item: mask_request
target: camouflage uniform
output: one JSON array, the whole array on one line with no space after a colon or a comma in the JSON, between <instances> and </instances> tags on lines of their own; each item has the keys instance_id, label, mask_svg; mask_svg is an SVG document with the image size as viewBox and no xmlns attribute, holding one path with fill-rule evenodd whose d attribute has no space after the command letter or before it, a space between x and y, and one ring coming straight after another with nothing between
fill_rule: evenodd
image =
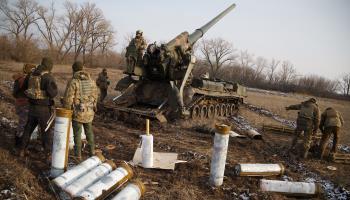
<instances>
[{"instance_id":1,"label":"camouflage uniform","mask_svg":"<svg viewBox=\"0 0 350 200\"><path fill-rule=\"evenodd\" d=\"M25 79L23 88L25 89L25 93L29 100L29 111L28 118L23 135L23 138L21 147L20 156L24 156L24 153L28 146L30 139L32 133L38 124L40 127L41 133L41 139L46 155L49 156L52 145L51 139L53 134L50 134L50 127L45 131L48 125L48 121L54 110L54 102L53 98L57 95L58 92L56 83L53 77L50 72L51 72L53 65L51 59L47 58L43 58L41 65L38 66L32 74L31 74Z\"/></svg>"},{"instance_id":2,"label":"camouflage uniform","mask_svg":"<svg viewBox=\"0 0 350 200\"><path fill-rule=\"evenodd\" d=\"M135 47L137 51L137 63L140 65L142 61L142 57L147 46L147 44L145 40L142 35L143 34L141 30L138 30L136 33L136 34L135 38L132 39L129 45L130 46L135 46Z\"/></svg>"},{"instance_id":3,"label":"camouflage uniform","mask_svg":"<svg viewBox=\"0 0 350 200\"><path fill-rule=\"evenodd\" d=\"M103 102L103 101L107 95L107 90L110 83L109 79L108 81L107 71L108 70L104 69L103 70L100 74L99 72L98 79L96 81L96 85L99 87L100 91L100 96L99 101L102 102Z\"/></svg>"},{"instance_id":4,"label":"camouflage uniform","mask_svg":"<svg viewBox=\"0 0 350 200\"><path fill-rule=\"evenodd\" d=\"M302 134L302 131L304 133L303 148L303 153L301 157L306 158L312 142L312 135L317 131L319 123L319 109L315 99L313 98L312 98L307 101L300 103L302 104L293 105L286 107L286 110L299 110L297 120L297 126L295 130L295 134L293 139L291 148L293 149L295 146L297 142L298 137Z\"/></svg>"},{"instance_id":5,"label":"camouflage uniform","mask_svg":"<svg viewBox=\"0 0 350 200\"><path fill-rule=\"evenodd\" d=\"M330 137L333 133L333 144L331 152L336 154L338 140L339 134L338 136L339 130L344 124L344 121L340 113L334 109L330 107L329 107L322 113L319 127L322 132L322 136L319 149L320 157L322 159L324 155L325 150Z\"/></svg>"},{"instance_id":6,"label":"camouflage uniform","mask_svg":"<svg viewBox=\"0 0 350 200\"><path fill-rule=\"evenodd\" d=\"M15 104L16 113L18 116L18 124L15 136L15 147L19 147L21 145L22 141L23 132L28 118L28 114L29 104L28 100L24 92L23 86L27 75L30 74L35 67L35 65L29 64L25 64L23 68L23 74L17 74L13 76L14 82L13 91L13 95L16 99Z\"/></svg>"},{"instance_id":7,"label":"camouflage uniform","mask_svg":"<svg viewBox=\"0 0 350 200\"><path fill-rule=\"evenodd\" d=\"M89 148L89 154L94 156L95 152L94 137L92 129L92 123L94 116L95 111L98 97L96 84L90 77L89 73L83 70L83 64L80 62L75 62L72 67L74 73L73 77L69 82L66 89L63 100L63 106L67 109L73 110L72 124L73 128L74 136L74 141L75 145L74 147L75 155L81 160L81 130L83 126L86 134Z\"/></svg>"}]
</instances>

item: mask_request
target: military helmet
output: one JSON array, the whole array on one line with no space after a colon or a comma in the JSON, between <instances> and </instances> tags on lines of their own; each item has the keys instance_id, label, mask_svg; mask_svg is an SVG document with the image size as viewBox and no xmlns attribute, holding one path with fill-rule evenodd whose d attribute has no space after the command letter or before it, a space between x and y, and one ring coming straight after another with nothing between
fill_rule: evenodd
<instances>
[{"instance_id":1,"label":"military helmet","mask_svg":"<svg viewBox=\"0 0 350 200\"><path fill-rule=\"evenodd\" d=\"M142 30L137 30L136 33L136 35L141 34L142 36L143 32Z\"/></svg>"},{"instance_id":2,"label":"military helmet","mask_svg":"<svg viewBox=\"0 0 350 200\"><path fill-rule=\"evenodd\" d=\"M45 56L42 60L41 65L43 71L51 71L53 67L53 63L51 59L52 58L46 57Z\"/></svg>"},{"instance_id":3,"label":"military helmet","mask_svg":"<svg viewBox=\"0 0 350 200\"><path fill-rule=\"evenodd\" d=\"M72 66L73 72L75 72L83 70L83 63L80 61L75 61Z\"/></svg>"},{"instance_id":4,"label":"military helmet","mask_svg":"<svg viewBox=\"0 0 350 200\"><path fill-rule=\"evenodd\" d=\"M36 67L34 64L30 64L26 63L28 64L24 64L23 69L23 73L28 74L32 72Z\"/></svg>"}]
</instances>

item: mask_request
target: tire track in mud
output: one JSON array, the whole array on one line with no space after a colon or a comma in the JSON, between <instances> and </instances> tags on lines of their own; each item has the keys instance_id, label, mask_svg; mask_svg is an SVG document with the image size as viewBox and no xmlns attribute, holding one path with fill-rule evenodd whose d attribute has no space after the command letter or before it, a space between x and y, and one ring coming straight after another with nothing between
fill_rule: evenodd
<instances>
[{"instance_id":1,"label":"tire track in mud","mask_svg":"<svg viewBox=\"0 0 350 200\"><path fill-rule=\"evenodd\" d=\"M281 146L279 146L275 143L265 139L265 142L269 148L272 156L274 154L279 156L288 166L292 170L297 172L303 177L302 181L309 182L313 182L320 183L324 192L324 198L331 200L345 200L350 199L350 191L349 191L343 187L336 184L329 180L324 178L319 174L310 170L304 163L300 162L286 154L284 148L277 148ZM296 124L295 121L287 120L276 114L264 108L249 104L246 103L245 106L247 109L260 115L271 118L278 122L282 123L282 124L292 128L296 128ZM258 130L254 127L242 116L237 115L231 118L232 122L238 127L238 129L244 130L251 129ZM339 147L342 151L349 152L350 148L343 145ZM269 135L265 134L262 136L265 137ZM284 177L288 179L291 177Z\"/></svg>"}]
</instances>

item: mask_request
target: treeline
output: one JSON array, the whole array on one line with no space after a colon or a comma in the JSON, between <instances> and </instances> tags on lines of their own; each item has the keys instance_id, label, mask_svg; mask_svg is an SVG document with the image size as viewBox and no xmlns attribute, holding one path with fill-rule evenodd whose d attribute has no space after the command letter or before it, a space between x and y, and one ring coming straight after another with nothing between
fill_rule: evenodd
<instances>
[{"instance_id":1,"label":"treeline","mask_svg":"<svg viewBox=\"0 0 350 200\"><path fill-rule=\"evenodd\" d=\"M88 65L93 66L118 66L122 60L121 55L112 50L116 43L115 38L115 32L109 21L105 17L102 11L92 3L85 3L81 5L76 4L70 1L66 1L63 6L63 10L57 11L55 8L54 1L48 6L39 5L35 0L18 0L12 1L4 0L0 0L0 27L2 31L0 38L0 59L6 60L12 60L24 62L37 62L43 56L50 56L57 63L71 63L78 58Z\"/></svg>"},{"instance_id":2,"label":"treeline","mask_svg":"<svg viewBox=\"0 0 350 200\"><path fill-rule=\"evenodd\" d=\"M69 1L64 2L63 7L58 13L53 1L47 6L41 5L35 0L0 0L0 59L36 63L44 56L49 56L54 59L55 63L69 64L78 59L83 61L86 65L94 67L121 67L124 62L123 52L119 53L113 50L117 43L116 32L101 10L94 4L88 2L80 5ZM304 76L298 73L292 63L286 60L268 59L261 57L257 57L247 51L240 51L234 48L232 43L220 38L203 39L195 47L195 52L198 58L197 66L193 73L198 76L208 71L211 77L239 83L251 87L288 92L295 92L327 97L345 97L349 100L350 84L350 73L344 75L337 80L332 80L316 75L310 75ZM122 43L128 43L132 36L128 34Z\"/></svg>"},{"instance_id":3,"label":"treeline","mask_svg":"<svg viewBox=\"0 0 350 200\"><path fill-rule=\"evenodd\" d=\"M208 71L211 78L215 79L215 78L239 83L250 87L287 92L294 92L307 94L311 94L316 96L349 99L350 85L350 73L344 74L341 78L333 80L317 75L303 75L299 74L294 66L291 62L286 60L284 61L273 59L269 60L262 57L256 57L247 51L239 51L233 47L232 43L220 38L213 39L203 39L197 47L196 45L196 54L200 59L194 72L195 76L199 76Z\"/></svg>"}]
</instances>

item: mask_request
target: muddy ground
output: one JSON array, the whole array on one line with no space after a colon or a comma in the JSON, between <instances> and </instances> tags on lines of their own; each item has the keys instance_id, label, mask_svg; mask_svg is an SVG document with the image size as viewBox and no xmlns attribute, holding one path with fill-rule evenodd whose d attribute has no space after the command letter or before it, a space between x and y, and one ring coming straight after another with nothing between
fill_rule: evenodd
<instances>
[{"instance_id":1,"label":"muddy ground","mask_svg":"<svg viewBox=\"0 0 350 200\"><path fill-rule=\"evenodd\" d=\"M143 199L285 199L292 199L278 194L269 194L259 191L259 178L239 177L234 175L234 165L238 163L283 163L287 169L285 175L281 177L268 177L271 179L317 182L321 183L326 192L312 199L343 199L350 198L350 194L345 191L350 189L350 174L349 165L333 163L316 159L312 154L308 160L300 160L293 154L297 152L287 152L292 138L292 135L277 133L266 133L261 130L261 123L278 123L273 118L263 115L242 106L239 115L246 119L250 126L255 128L263 134L263 140L230 138L224 183L220 188L214 188L208 185L210 166L211 151L213 144L213 136L209 133L202 133L195 131L195 127L202 125L212 127L217 122L223 122L236 127L233 119L218 119L214 121L178 121L171 124L161 125L155 122L151 122L151 131L154 136L154 150L160 152L175 152L179 154L179 159L188 161L177 165L174 171L157 170L134 167L135 176L146 183L146 192ZM16 116L14 112L13 99L10 92L11 86L11 74L15 73L20 69L20 65L15 63L0 63L0 123L1 134L0 151L0 199L56 199L56 194L50 184L47 175L49 168L41 153L35 148L31 149L31 155L25 158L18 158L11 153L10 141L16 126ZM94 123L94 130L97 148L101 149L106 157L110 159L130 161L140 141L140 135L144 133L144 120L133 120L121 121L113 119L107 119L102 116L96 116ZM55 72L61 88L70 75L68 70L61 69ZM95 78L100 69L89 69ZM337 171L331 171L326 168L330 165L336 167ZM120 76L120 70L111 70L115 76ZM110 144L115 145L115 149L109 150L105 147Z\"/></svg>"}]
</instances>

